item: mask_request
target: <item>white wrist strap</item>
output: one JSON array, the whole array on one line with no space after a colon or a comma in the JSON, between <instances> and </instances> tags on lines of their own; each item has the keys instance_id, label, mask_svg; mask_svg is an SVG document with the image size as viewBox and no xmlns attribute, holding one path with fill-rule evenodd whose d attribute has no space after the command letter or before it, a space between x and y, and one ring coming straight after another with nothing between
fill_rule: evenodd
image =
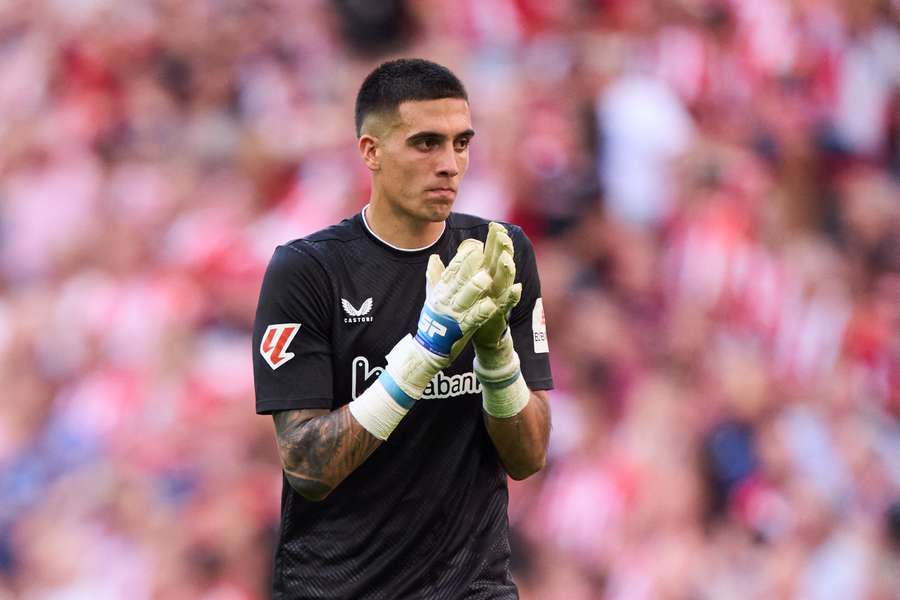
<instances>
[{"instance_id":1,"label":"white wrist strap","mask_svg":"<svg viewBox=\"0 0 900 600\"><path fill-rule=\"evenodd\" d=\"M380 440L386 440L410 409L412 405L404 406L393 398L382 381L381 377L365 391L348 405L350 412L363 428Z\"/></svg>"},{"instance_id":2,"label":"white wrist strap","mask_svg":"<svg viewBox=\"0 0 900 600\"><path fill-rule=\"evenodd\" d=\"M436 358L417 342L408 334L399 341L386 356L387 363L385 370L403 393L416 400L422 396L432 378L436 375L440 368L434 364ZM388 389L393 396L395 391Z\"/></svg>"},{"instance_id":3,"label":"white wrist strap","mask_svg":"<svg viewBox=\"0 0 900 600\"><path fill-rule=\"evenodd\" d=\"M514 416L523 410L530 400L530 391L521 375L519 359L517 353L513 352L512 359L508 364L496 369L485 369L479 363L477 356L474 362L474 371L482 386L483 408L486 413L497 418L506 418Z\"/></svg>"},{"instance_id":4,"label":"white wrist strap","mask_svg":"<svg viewBox=\"0 0 900 600\"><path fill-rule=\"evenodd\" d=\"M350 412L363 427L378 439L386 440L413 405L423 394L430 381L439 370L433 363L430 354L421 347L408 333L404 338L400 340L386 356L387 365L375 383L356 399L348 404Z\"/></svg>"}]
</instances>

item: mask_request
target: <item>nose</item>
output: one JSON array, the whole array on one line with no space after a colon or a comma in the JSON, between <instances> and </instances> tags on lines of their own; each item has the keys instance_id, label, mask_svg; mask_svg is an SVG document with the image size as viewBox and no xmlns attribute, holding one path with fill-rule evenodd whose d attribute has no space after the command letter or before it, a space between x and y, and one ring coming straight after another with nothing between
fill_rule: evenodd
<instances>
[{"instance_id":1,"label":"nose","mask_svg":"<svg viewBox=\"0 0 900 600\"><path fill-rule=\"evenodd\" d=\"M457 154L451 144L449 146L441 151L438 157L437 168L437 174L441 177L453 178L459 174L459 166L457 162Z\"/></svg>"}]
</instances>

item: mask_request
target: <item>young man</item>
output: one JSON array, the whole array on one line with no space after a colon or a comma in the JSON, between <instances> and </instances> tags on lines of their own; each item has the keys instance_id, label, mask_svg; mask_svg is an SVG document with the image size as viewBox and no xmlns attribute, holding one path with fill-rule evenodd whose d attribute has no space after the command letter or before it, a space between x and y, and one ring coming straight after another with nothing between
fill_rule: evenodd
<instances>
[{"instance_id":1,"label":"young man","mask_svg":"<svg viewBox=\"0 0 900 600\"><path fill-rule=\"evenodd\" d=\"M545 462L550 422L546 390L552 387L538 275L531 244L519 228L450 212L468 163L468 147L473 134L465 88L448 69L425 60L407 59L385 63L368 75L357 96L356 119L359 152L372 177L371 200L361 213L334 226L276 248L261 289L253 340L257 413L273 415L284 475L281 530L275 561L274 596L278 598L397 599L401 598L502 599L518 597L509 569L506 474L520 480L539 470Z\"/></svg>"}]
</instances>

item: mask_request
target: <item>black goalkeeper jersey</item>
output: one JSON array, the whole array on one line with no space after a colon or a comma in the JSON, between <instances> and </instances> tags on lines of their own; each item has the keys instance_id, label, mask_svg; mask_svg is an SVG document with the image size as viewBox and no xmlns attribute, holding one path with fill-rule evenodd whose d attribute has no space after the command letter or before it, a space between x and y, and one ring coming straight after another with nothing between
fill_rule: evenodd
<instances>
[{"instance_id":1,"label":"black goalkeeper jersey","mask_svg":"<svg viewBox=\"0 0 900 600\"><path fill-rule=\"evenodd\" d=\"M274 597L281 599L506 599L518 597L510 576L506 476L483 422L481 388L472 370L474 352L470 344L452 366L440 372L387 440L322 502L306 501L283 479L281 530L275 558ZM377 378L385 364L385 356L406 333L414 334L425 295L425 270L429 254L438 253L446 265L464 238L486 239L488 220L453 212L439 241L424 250L402 251L383 243L368 230L361 214L309 236L278 247L268 267L261 290L253 337L256 413L263 414L292 409L335 409L358 397ZM523 284L522 298L509 320L524 379L533 391L552 388L538 274L532 245L518 226L506 225L515 246L516 279Z\"/></svg>"}]
</instances>

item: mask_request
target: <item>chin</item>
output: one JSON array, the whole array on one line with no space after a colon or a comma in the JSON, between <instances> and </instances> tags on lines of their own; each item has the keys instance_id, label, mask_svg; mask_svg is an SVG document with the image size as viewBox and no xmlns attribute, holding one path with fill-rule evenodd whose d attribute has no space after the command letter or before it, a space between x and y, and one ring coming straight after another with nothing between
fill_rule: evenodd
<instances>
[{"instance_id":1,"label":"chin","mask_svg":"<svg viewBox=\"0 0 900 600\"><path fill-rule=\"evenodd\" d=\"M448 218L454 204L452 200L436 202L432 201L425 207L424 214L427 220L434 222L440 222L444 221Z\"/></svg>"},{"instance_id":2,"label":"chin","mask_svg":"<svg viewBox=\"0 0 900 600\"><path fill-rule=\"evenodd\" d=\"M435 207L428 211L428 220L435 222L442 222L447 220L452 209L452 205L448 205L445 207Z\"/></svg>"}]
</instances>

